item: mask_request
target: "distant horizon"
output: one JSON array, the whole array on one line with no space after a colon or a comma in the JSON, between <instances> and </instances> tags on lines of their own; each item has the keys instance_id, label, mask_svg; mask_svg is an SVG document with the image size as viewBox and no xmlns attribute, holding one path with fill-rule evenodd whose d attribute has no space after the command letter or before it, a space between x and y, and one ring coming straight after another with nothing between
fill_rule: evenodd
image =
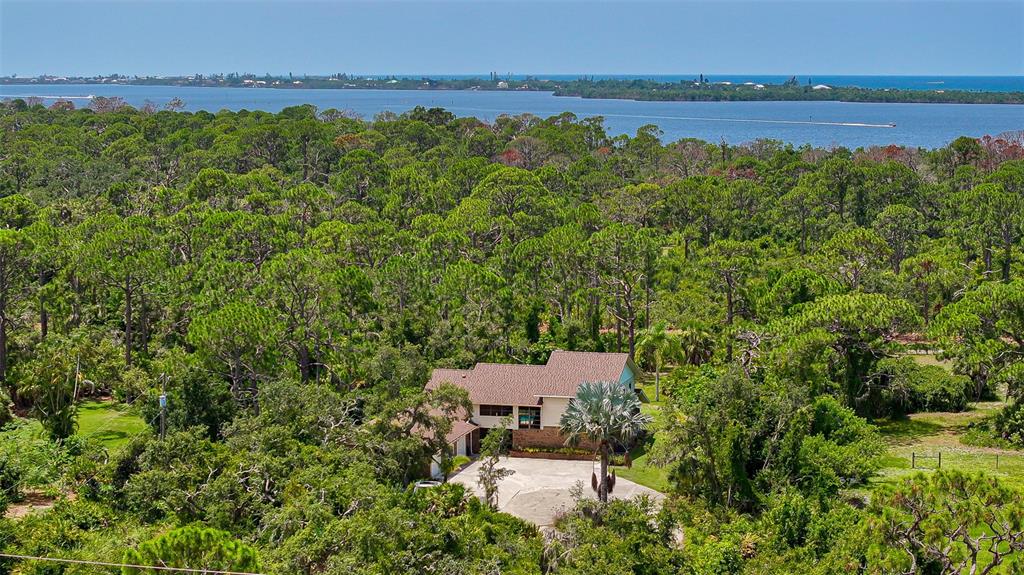
<instances>
[{"instance_id":1,"label":"distant horizon","mask_svg":"<svg viewBox=\"0 0 1024 575\"><path fill-rule=\"evenodd\" d=\"M539 78L554 77L636 77L641 78L692 77L736 76L745 75L767 77L811 77L816 76L882 78L889 77L920 77L985 78L1024 78L1024 73L1010 74L961 74L927 73L898 74L888 73L859 73L853 74L822 72L791 73L787 72L706 72L689 73L685 72L671 73L613 72L498 72L497 77L535 77ZM328 77L338 74L363 77L403 77L407 78L456 77L489 77L492 72L432 72L428 73L418 72L285 72L223 71L155 74L151 73L123 73L114 71L104 73L74 74L54 72L47 72L31 75L10 74L2 77L11 78L67 77L82 78L120 76L146 78L173 78L193 76L199 74L206 76L236 74L243 76L247 75L281 77L291 74L295 76Z\"/></svg>"}]
</instances>

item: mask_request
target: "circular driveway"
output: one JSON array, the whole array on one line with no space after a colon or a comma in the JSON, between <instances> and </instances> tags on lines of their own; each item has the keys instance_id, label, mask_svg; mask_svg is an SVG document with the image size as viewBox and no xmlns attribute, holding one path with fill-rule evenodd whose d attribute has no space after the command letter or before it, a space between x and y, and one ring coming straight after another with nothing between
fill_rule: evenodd
<instances>
[{"instance_id":1,"label":"circular driveway","mask_svg":"<svg viewBox=\"0 0 1024 575\"><path fill-rule=\"evenodd\" d=\"M575 483L582 482L584 497L597 498L590 486L592 473L599 467L595 462L523 458L502 458L499 466L515 472L499 482L498 499L499 510L516 516L540 526L551 525L556 514L573 507L574 503L570 492ZM618 476L611 499L628 499L638 495L646 495L659 501L664 497L661 493ZM478 497L482 497L483 493L477 483L481 461L477 460L458 473L452 476L449 481L463 485Z\"/></svg>"}]
</instances>

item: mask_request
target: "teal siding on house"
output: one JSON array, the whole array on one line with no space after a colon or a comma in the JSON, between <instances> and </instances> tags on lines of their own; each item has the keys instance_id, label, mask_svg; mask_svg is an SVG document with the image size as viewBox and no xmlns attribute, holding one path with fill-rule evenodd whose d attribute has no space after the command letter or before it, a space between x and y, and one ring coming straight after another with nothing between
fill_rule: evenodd
<instances>
[{"instance_id":1,"label":"teal siding on house","mask_svg":"<svg viewBox=\"0 0 1024 575\"><path fill-rule=\"evenodd\" d=\"M619 379L620 384L627 386L632 390L635 389L635 376L633 372L628 365L623 369L623 371Z\"/></svg>"}]
</instances>

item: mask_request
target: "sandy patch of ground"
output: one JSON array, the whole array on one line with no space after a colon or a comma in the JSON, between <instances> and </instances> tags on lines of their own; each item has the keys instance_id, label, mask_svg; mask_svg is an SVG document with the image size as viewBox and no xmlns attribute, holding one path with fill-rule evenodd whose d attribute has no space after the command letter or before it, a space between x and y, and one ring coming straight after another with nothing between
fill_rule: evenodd
<instances>
[{"instance_id":1,"label":"sandy patch of ground","mask_svg":"<svg viewBox=\"0 0 1024 575\"><path fill-rule=\"evenodd\" d=\"M4 516L11 519L18 519L36 511L44 511L53 507L56 499L39 491L26 491L21 501L10 504Z\"/></svg>"}]
</instances>

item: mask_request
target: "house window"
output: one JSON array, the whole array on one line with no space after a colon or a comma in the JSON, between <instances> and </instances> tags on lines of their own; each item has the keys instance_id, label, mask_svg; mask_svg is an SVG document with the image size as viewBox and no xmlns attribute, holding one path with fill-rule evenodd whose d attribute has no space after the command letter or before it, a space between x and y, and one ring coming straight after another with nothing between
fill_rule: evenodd
<instances>
[{"instance_id":1,"label":"house window","mask_svg":"<svg viewBox=\"0 0 1024 575\"><path fill-rule=\"evenodd\" d=\"M504 417L512 415L513 410L512 406L498 405L480 405L480 415L485 416Z\"/></svg>"},{"instance_id":2,"label":"house window","mask_svg":"<svg viewBox=\"0 0 1024 575\"><path fill-rule=\"evenodd\" d=\"M541 425L541 407L535 407L519 406L519 420L518 425L519 429L540 429Z\"/></svg>"}]
</instances>

